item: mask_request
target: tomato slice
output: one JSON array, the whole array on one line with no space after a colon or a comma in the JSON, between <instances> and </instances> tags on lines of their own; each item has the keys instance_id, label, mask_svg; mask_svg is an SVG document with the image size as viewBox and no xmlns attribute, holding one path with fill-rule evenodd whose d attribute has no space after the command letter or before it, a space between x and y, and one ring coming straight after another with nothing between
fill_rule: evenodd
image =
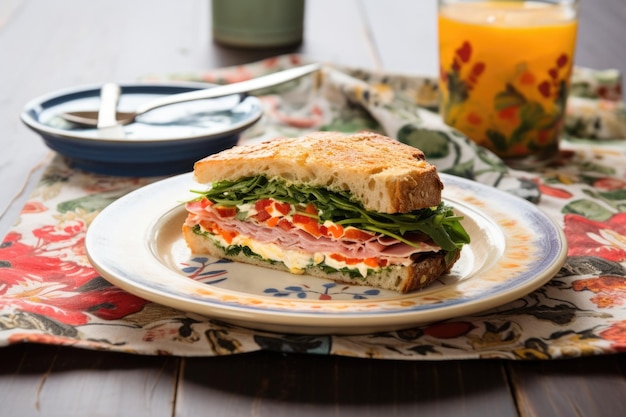
<instances>
[{"instance_id":1,"label":"tomato slice","mask_svg":"<svg viewBox=\"0 0 626 417\"><path fill-rule=\"evenodd\" d=\"M264 222L271 218L271 215L264 209L262 210L257 212L257 213L254 217L260 222Z\"/></svg>"},{"instance_id":2,"label":"tomato slice","mask_svg":"<svg viewBox=\"0 0 626 417\"><path fill-rule=\"evenodd\" d=\"M214 203L210 200L207 198L205 197L200 200L200 205L201 203L202 208L205 208L214 205Z\"/></svg>"},{"instance_id":3,"label":"tomato slice","mask_svg":"<svg viewBox=\"0 0 626 417\"><path fill-rule=\"evenodd\" d=\"M363 261L366 265L370 267L375 268L379 267L379 263L377 258L371 257L372 258L367 258Z\"/></svg>"},{"instance_id":4,"label":"tomato slice","mask_svg":"<svg viewBox=\"0 0 626 417\"><path fill-rule=\"evenodd\" d=\"M220 217L225 218L235 217L237 213L237 208L233 206L224 206L216 205L215 204L214 209Z\"/></svg>"},{"instance_id":5,"label":"tomato slice","mask_svg":"<svg viewBox=\"0 0 626 417\"><path fill-rule=\"evenodd\" d=\"M280 219L279 217L270 217L266 222L266 224L270 227L274 227L279 223Z\"/></svg>"},{"instance_id":6,"label":"tomato slice","mask_svg":"<svg viewBox=\"0 0 626 417\"><path fill-rule=\"evenodd\" d=\"M302 224L302 225L310 223L314 221L317 223L318 222L311 218L311 217L295 213L292 217L294 225L295 224Z\"/></svg>"},{"instance_id":7,"label":"tomato slice","mask_svg":"<svg viewBox=\"0 0 626 417\"><path fill-rule=\"evenodd\" d=\"M291 204L287 203L283 203L277 202L275 200L274 205L275 209L280 213L283 215L286 215L290 213L291 209Z\"/></svg>"},{"instance_id":8,"label":"tomato slice","mask_svg":"<svg viewBox=\"0 0 626 417\"><path fill-rule=\"evenodd\" d=\"M368 266L372 268L376 268L380 266L379 260L377 258L373 257L363 259L346 257L340 254L334 253L336 254L330 254L329 257L339 262L342 262L348 265L355 265L359 263L363 263Z\"/></svg>"},{"instance_id":9,"label":"tomato slice","mask_svg":"<svg viewBox=\"0 0 626 417\"><path fill-rule=\"evenodd\" d=\"M202 198L202 199L194 201L190 201L186 203L186 206L187 210L192 211L198 211L206 209L208 207L213 206L211 205L215 204L206 198Z\"/></svg>"},{"instance_id":10,"label":"tomato slice","mask_svg":"<svg viewBox=\"0 0 626 417\"><path fill-rule=\"evenodd\" d=\"M255 208L258 212L265 211L266 211L267 207L268 207L272 204L272 200L268 199L262 199L255 202Z\"/></svg>"},{"instance_id":11,"label":"tomato slice","mask_svg":"<svg viewBox=\"0 0 626 417\"><path fill-rule=\"evenodd\" d=\"M328 226L324 226L325 230L326 230L324 234L327 236L333 237L333 238L337 239L341 238L344 234L344 229L341 225L335 224Z\"/></svg>"},{"instance_id":12,"label":"tomato slice","mask_svg":"<svg viewBox=\"0 0 626 417\"><path fill-rule=\"evenodd\" d=\"M231 244L233 240L238 234L238 232L234 231L232 231L220 230L219 235L229 244Z\"/></svg>"},{"instance_id":13,"label":"tomato slice","mask_svg":"<svg viewBox=\"0 0 626 417\"><path fill-rule=\"evenodd\" d=\"M232 243L233 239L239 234L237 231L228 231L220 228L218 224L214 222L206 220L204 220L199 223L202 228L210 233L216 235L220 235L228 244Z\"/></svg>"},{"instance_id":14,"label":"tomato slice","mask_svg":"<svg viewBox=\"0 0 626 417\"><path fill-rule=\"evenodd\" d=\"M292 218L294 224L300 226L304 230L316 237L322 236L322 232L321 232L319 223L318 223L317 219L301 214L295 213Z\"/></svg>"},{"instance_id":15,"label":"tomato slice","mask_svg":"<svg viewBox=\"0 0 626 417\"><path fill-rule=\"evenodd\" d=\"M316 207L311 203L310 203L306 206L305 211L305 213L316 216L318 215L318 211Z\"/></svg>"},{"instance_id":16,"label":"tomato slice","mask_svg":"<svg viewBox=\"0 0 626 417\"><path fill-rule=\"evenodd\" d=\"M294 228L294 227L291 222L284 218L279 220L278 226L279 228L285 231L289 231L289 230Z\"/></svg>"},{"instance_id":17,"label":"tomato slice","mask_svg":"<svg viewBox=\"0 0 626 417\"><path fill-rule=\"evenodd\" d=\"M201 220L199 223L202 228L207 231L215 234L216 230L216 223L215 223L212 221L205 220Z\"/></svg>"},{"instance_id":18,"label":"tomato slice","mask_svg":"<svg viewBox=\"0 0 626 417\"><path fill-rule=\"evenodd\" d=\"M339 262L343 262L345 261L345 257L343 255L339 254L330 254L329 257L334 260Z\"/></svg>"},{"instance_id":19,"label":"tomato slice","mask_svg":"<svg viewBox=\"0 0 626 417\"><path fill-rule=\"evenodd\" d=\"M309 233L315 237L319 237L323 235L319 229L319 226L317 222L312 222L304 225L304 230L305 230Z\"/></svg>"},{"instance_id":20,"label":"tomato slice","mask_svg":"<svg viewBox=\"0 0 626 417\"><path fill-rule=\"evenodd\" d=\"M370 239L375 236L374 235L374 234L352 227L348 227L344 229L343 237L347 239L365 241Z\"/></svg>"}]
</instances>

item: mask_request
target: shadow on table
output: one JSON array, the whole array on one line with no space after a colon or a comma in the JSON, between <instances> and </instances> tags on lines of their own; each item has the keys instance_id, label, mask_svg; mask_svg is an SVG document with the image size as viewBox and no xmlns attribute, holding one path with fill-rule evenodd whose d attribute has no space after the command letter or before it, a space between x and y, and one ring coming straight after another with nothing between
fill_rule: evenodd
<instances>
[{"instance_id":1,"label":"shadow on table","mask_svg":"<svg viewBox=\"0 0 626 417\"><path fill-rule=\"evenodd\" d=\"M228 404L228 415L243 415L254 409L261 415L280 415L282 410L297 403L299 415L360 415L387 410L391 415L429 412L428 416L445 415L462 406L469 415L494 416L518 416L501 361L410 361L368 360L344 357L259 352L229 357L185 359L176 408L184 415L202 412L194 407L196 396L203 396L207 405L219 401L221 407Z\"/></svg>"}]
</instances>

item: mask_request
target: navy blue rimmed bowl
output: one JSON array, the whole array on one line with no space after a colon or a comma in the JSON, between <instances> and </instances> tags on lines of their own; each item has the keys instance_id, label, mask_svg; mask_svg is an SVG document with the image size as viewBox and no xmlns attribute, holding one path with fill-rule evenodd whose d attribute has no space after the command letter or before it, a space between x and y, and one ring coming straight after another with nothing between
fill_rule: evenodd
<instances>
[{"instance_id":1,"label":"navy blue rimmed bowl","mask_svg":"<svg viewBox=\"0 0 626 417\"><path fill-rule=\"evenodd\" d=\"M134 122L123 127L124 138L108 136L94 128L80 126L67 121L60 117L63 112L98 109L100 102L100 85L90 85L63 90L40 97L28 103L21 114L21 119L27 126L40 135L49 148L64 156L71 167L100 174L122 176L155 176L170 175L192 171L194 162L206 156L236 145L242 132L258 121L263 114L261 104L257 98L243 94L176 104L156 109L137 117ZM162 96L209 88L211 84L195 83L137 83L120 85L122 93L118 107L118 111L132 111L142 103Z\"/></svg>"}]
</instances>

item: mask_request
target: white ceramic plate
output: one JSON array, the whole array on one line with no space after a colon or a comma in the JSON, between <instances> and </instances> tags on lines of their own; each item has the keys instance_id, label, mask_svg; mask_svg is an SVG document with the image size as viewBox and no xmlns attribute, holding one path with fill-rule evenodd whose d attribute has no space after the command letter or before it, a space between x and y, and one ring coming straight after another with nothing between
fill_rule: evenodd
<instances>
[{"instance_id":1,"label":"white ceramic plate","mask_svg":"<svg viewBox=\"0 0 626 417\"><path fill-rule=\"evenodd\" d=\"M181 203L195 196L188 190L201 188L188 173L148 185L114 202L98 215L87 232L86 247L91 262L105 279L137 296L182 310L196 313L242 326L285 333L316 334L358 334L395 330L478 312L512 301L529 293L546 283L560 268L566 259L566 244L561 229L537 207L521 199L475 182L443 174L444 199L465 217L463 223L472 239L452 271L424 290L407 294L343 284L308 276L298 275L191 254L182 237L181 228L186 213Z\"/></svg>"}]
</instances>

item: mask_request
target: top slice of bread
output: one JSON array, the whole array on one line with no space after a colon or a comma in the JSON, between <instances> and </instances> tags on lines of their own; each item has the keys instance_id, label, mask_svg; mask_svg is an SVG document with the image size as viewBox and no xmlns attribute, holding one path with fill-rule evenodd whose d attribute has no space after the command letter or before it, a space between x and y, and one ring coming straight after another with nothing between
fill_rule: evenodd
<instances>
[{"instance_id":1,"label":"top slice of bread","mask_svg":"<svg viewBox=\"0 0 626 417\"><path fill-rule=\"evenodd\" d=\"M422 151L382 135L369 132L346 134L334 132L318 132L297 138L283 138L252 145L237 146L205 158L194 164L194 179L201 184L224 180L234 180L263 174L270 179L281 179L289 183L323 187L335 191L347 191L368 210L384 213L402 213L438 205L441 200L442 183L435 167L427 162Z\"/></svg>"}]
</instances>

